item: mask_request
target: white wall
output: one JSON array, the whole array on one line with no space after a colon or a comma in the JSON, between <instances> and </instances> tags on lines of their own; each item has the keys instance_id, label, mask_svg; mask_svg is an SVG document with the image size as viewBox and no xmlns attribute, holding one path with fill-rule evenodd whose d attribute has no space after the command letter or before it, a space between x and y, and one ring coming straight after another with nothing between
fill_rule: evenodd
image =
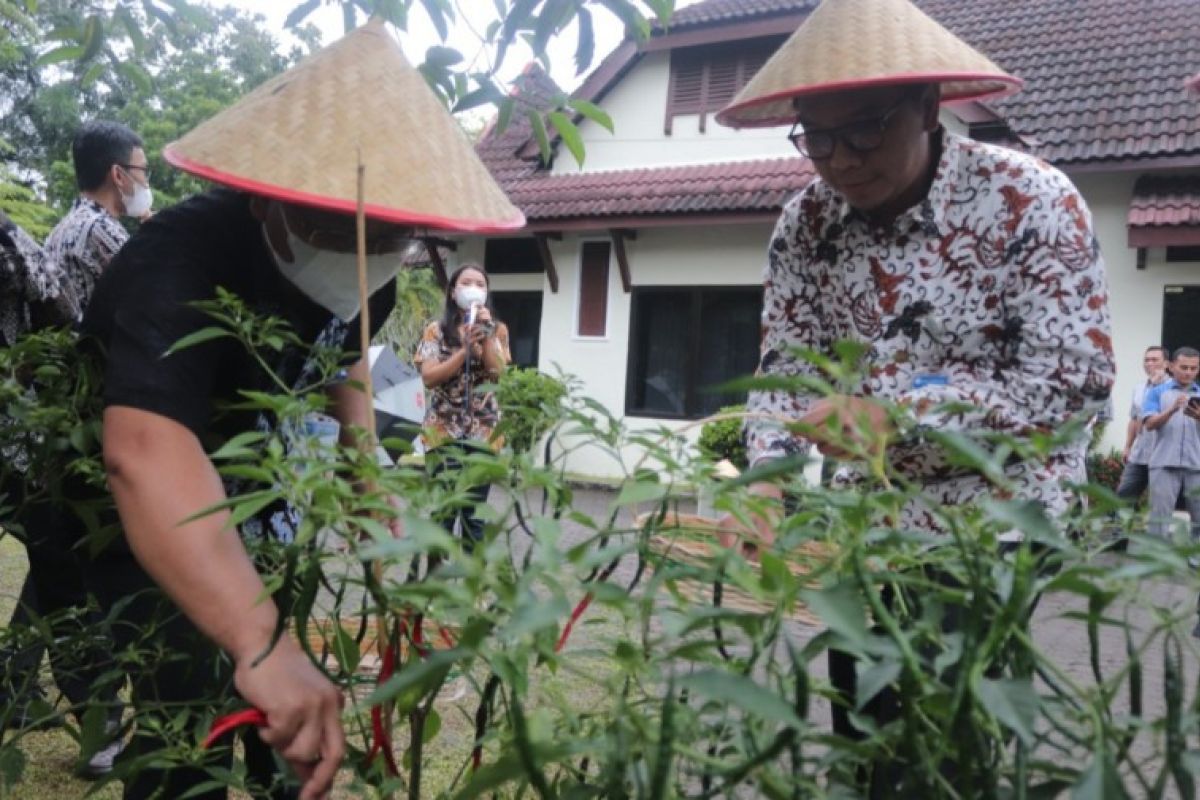
<instances>
[{"instance_id":1,"label":"white wall","mask_svg":"<svg viewBox=\"0 0 1200 800\"><path fill-rule=\"evenodd\" d=\"M785 137L788 127L736 131L717 124L710 113L707 118L706 133L699 132L699 115L676 116L670 137L664 133L669 75L669 51L647 53L600 103L614 123L614 134L588 120L581 121L580 128L586 151L584 170L588 172L791 156L796 153ZM554 174L575 173L580 168L568 151L562 147L553 167Z\"/></svg>"},{"instance_id":2,"label":"white wall","mask_svg":"<svg viewBox=\"0 0 1200 800\"><path fill-rule=\"evenodd\" d=\"M1141 377L1141 357L1145 347L1161 339L1163 287L1172 284L1200 284L1200 271L1195 264L1166 264L1163 249L1151 250L1145 270L1136 270L1136 251L1126 245L1126 219L1136 173L1109 175L1072 175L1090 206L1106 264L1113 321L1113 341L1119 370L1113 398L1117 420L1108 428L1106 446L1121 447L1130 394ZM559 293L552 294L544 275L497 275L492 278L494 291L542 289L544 295L539 368L553 372L554 364L583 381L584 393L598 401L619 418L624 412L630 321L630 296L622 291L615 255L610 265L607 336L598 339L575 336L580 245L589 236L565 235L562 241L550 242L560 281ZM755 285L760 283L771 226L765 223L717 228L702 227L646 229L626 245L634 286L675 285ZM595 450L574 453L569 467L573 472L603 476L620 474L620 466L610 457ZM453 261L482 260L482 240L463 241ZM684 422L630 418L627 424L636 429L664 427L675 431L688 424ZM627 468L633 465L640 454L624 453ZM686 434L692 441L699 432L691 428Z\"/></svg>"},{"instance_id":3,"label":"white wall","mask_svg":"<svg viewBox=\"0 0 1200 800\"><path fill-rule=\"evenodd\" d=\"M1145 347L1160 343L1163 318L1163 289L1168 284L1200 284L1200 271L1197 264L1165 263L1165 249L1150 249L1144 271L1136 269L1136 250L1127 246L1127 214L1137 172L1113 175L1071 175L1090 206L1107 269L1113 327L1113 340L1117 366L1117 379L1113 394L1115 419L1106 432L1105 446L1122 448L1132 389L1143 377L1141 362Z\"/></svg>"},{"instance_id":4,"label":"white wall","mask_svg":"<svg viewBox=\"0 0 1200 800\"><path fill-rule=\"evenodd\" d=\"M700 132L700 115L681 115L674 118L670 136L664 132L669 76L669 51L647 53L599 104L613 121L614 133L585 118L579 125L585 148L584 172L592 172L795 156L796 152L786 137L791 126L734 130L718 124L711 113L707 115L705 132ZM553 175L580 172L580 166L565 148L560 148L552 169ZM961 134L966 126L948 111L942 111L943 122L949 129Z\"/></svg>"},{"instance_id":5,"label":"white wall","mask_svg":"<svg viewBox=\"0 0 1200 800\"><path fill-rule=\"evenodd\" d=\"M496 275L491 278L493 291L541 289L544 293L538 368L553 374L559 369L581 380L584 394L602 404L614 417L624 415L632 296L623 292L615 252L610 261L606 334L603 338L576 336L581 244L589 240L609 241L606 237L585 235L565 235L562 240L549 242L560 282L558 294L552 293L544 275ZM772 224L764 223L719 227L697 227L639 230L637 239L625 242L634 286L760 285ZM574 473L605 477L616 477L637 464L642 453L632 448L621 454L621 461L595 447L572 452L568 469ZM625 422L634 430L665 428L675 432L691 424L687 422L631 418ZM482 240L463 241L448 269L460 261L482 259ZM692 442L698 436L699 426L692 426L683 434Z\"/></svg>"}]
</instances>

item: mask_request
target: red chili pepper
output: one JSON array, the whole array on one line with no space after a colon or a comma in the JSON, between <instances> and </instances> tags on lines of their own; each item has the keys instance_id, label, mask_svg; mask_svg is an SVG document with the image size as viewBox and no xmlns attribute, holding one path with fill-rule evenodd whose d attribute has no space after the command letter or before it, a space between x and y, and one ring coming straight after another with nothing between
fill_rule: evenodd
<instances>
[{"instance_id":1,"label":"red chili pepper","mask_svg":"<svg viewBox=\"0 0 1200 800\"><path fill-rule=\"evenodd\" d=\"M366 758L368 766L382 752L389 772L392 776L399 776L400 772L394 756L389 733L384 726L383 705L376 705L371 709L372 731L372 743ZM376 683L377 687L387 681L395 672L395 664L398 657L399 636L385 650L380 672ZM402 620L400 625L403 630L404 624Z\"/></svg>"},{"instance_id":2,"label":"red chili pepper","mask_svg":"<svg viewBox=\"0 0 1200 800\"><path fill-rule=\"evenodd\" d=\"M267 724L267 717L264 712L256 708L249 708L241 711L235 712L215 720L202 744L202 749L209 749L222 737L227 733L241 726L252 725L264 728Z\"/></svg>"},{"instance_id":3,"label":"red chili pepper","mask_svg":"<svg viewBox=\"0 0 1200 800\"><path fill-rule=\"evenodd\" d=\"M583 614L589 606L594 596L592 592L587 592L574 609L565 626L555 647L555 653L560 652L567 642L578 620Z\"/></svg>"}]
</instances>

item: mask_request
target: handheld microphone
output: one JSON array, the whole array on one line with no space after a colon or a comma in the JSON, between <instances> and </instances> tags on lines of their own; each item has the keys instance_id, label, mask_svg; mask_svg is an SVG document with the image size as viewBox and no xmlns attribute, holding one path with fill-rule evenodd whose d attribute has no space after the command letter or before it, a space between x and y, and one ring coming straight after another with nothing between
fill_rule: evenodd
<instances>
[{"instance_id":1,"label":"handheld microphone","mask_svg":"<svg viewBox=\"0 0 1200 800\"><path fill-rule=\"evenodd\" d=\"M474 325L476 318L478 309L480 304L478 303L472 303L469 312L466 324L469 327Z\"/></svg>"}]
</instances>

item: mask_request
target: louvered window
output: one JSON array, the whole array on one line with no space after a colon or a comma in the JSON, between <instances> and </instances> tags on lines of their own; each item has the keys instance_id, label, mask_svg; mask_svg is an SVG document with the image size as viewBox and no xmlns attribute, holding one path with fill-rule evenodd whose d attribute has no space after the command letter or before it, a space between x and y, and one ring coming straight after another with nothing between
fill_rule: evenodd
<instances>
[{"instance_id":1,"label":"louvered window","mask_svg":"<svg viewBox=\"0 0 1200 800\"><path fill-rule=\"evenodd\" d=\"M671 135L674 116L698 114L700 132L706 131L707 116L727 105L766 62L782 42L780 38L770 37L714 46L695 47L671 50L670 83L664 132Z\"/></svg>"}]
</instances>

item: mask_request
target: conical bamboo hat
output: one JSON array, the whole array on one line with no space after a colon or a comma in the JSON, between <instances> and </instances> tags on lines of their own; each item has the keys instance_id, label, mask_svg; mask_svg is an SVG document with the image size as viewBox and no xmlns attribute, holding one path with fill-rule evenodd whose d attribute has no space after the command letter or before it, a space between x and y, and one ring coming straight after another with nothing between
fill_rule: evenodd
<instances>
[{"instance_id":1,"label":"conical bamboo hat","mask_svg":"<svg viewBox=\"0 0 1200 800\"><path fill-rule=\"evenodd\" d=\"M941 83L943 102L998 96L1016 91L1022 84L906 0L824 0L733 100L716 118L720 123L734 128L775 126L794 123L796 116L792 101L797 96L878 86L924 83Z\"/></svg>"},{"instance_id":2,"label":"conical bamboo hat","mask_svg":"<svg viewBox=\"0 0 1200 800\"><path fill-rule=\"evenodd\" d=\"M455 122L416 69L409 64L381 21L374 20L257 88L234 105L206 121L164 150L164 156L172 165L207 180L284 201L351 213L356 209L358 151L365 166L365 211L370 218L434 228L477 232L520 228L525 216L508 200Z\"/></svg>"}]
</instances>

